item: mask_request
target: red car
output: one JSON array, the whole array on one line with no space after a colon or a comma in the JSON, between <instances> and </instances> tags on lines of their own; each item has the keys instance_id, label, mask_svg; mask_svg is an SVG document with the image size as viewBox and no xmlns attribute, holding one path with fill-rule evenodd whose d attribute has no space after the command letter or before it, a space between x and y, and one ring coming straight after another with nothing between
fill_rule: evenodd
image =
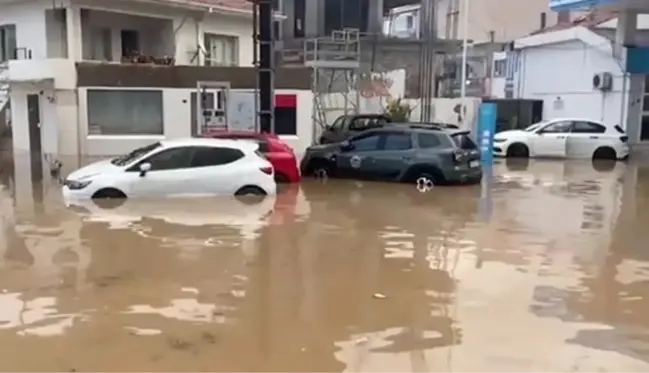
<instances>
[{"instance_id":1,"label":"red car","mask_svg":"<svg viewBox=\"0 0 649 373\"><path fill-rule=\"evenodd\" d=\"M212 130L202 134L203 137L230 139L247 139L259 141L259 149L267 158L274 167L275 174L275 178L278 183L292 183L299 182L301 178L297 159L293 150L290 146L273 134L252 132L216 130Z\"/></svg>"}]
</instances>

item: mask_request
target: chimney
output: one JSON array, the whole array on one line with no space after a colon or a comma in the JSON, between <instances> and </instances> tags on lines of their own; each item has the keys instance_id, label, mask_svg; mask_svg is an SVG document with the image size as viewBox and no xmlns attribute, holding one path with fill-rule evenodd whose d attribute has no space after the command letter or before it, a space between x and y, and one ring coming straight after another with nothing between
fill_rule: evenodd
<instances>
[{"instance_id":1,"label":"chimney","mask_svg":"<svg viewBox=\"0 0 649 373\"><path fill-rule=\"evenodd\" d=\"M540 13L540 29L542 30L546 28L547 24L546 25L547 19L546 14L547 13L544 12Z\"/></svg>"},{"instance_id":2,"label":"chimney","mask_svg":"<svg viewBox=\"0 0 649 373\"><path fill-rule=\"evenodd\" d=\"M571 22L570 17L570 11L566 10L561 10L563 11L559 11L557 15L557 23L560 24L566 24Z\"/></svg>"}]
</instances>

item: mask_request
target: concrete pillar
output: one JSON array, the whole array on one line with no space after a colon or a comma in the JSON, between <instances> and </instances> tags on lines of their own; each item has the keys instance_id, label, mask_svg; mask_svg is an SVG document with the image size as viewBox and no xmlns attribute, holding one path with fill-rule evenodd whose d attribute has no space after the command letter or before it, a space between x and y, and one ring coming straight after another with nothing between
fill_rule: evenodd
<instances>
[{"instance_id":1,"label":"concrete pillar","mask_svg":"<svg viewBox=\"0 0 649 373\"><path fill-rule=\"evenodd\" d=\"M305 0L305 19L304 23L305 29L305 37L314 37L323 36L324 32L324 12L325 0Z\"/></svg>"},{"instance_id":2,"label":"concrete pillar","mask_svg":"<svg viewBox=\"0 0 649 373\"><path fill-rule=\"evenodd\" d=\"M206 49L204 41L204 32L203 17L197 17L194 19L195 25L195 41L198 51L196 60L194 63L199 66L205 66L205 53L203 52L210 53ZM252 61L238 61L242 64L252 63ZM177 47L176 54L180 52Z\"/></svg>"},{"instance_id":3,"label":"concrete pillar","mask_svg":"<svg viewBox=\"0 0 649 373\"><path fill-rule=\"evenodd\" d=\"M82 61L82 38L81 15L80 7L71 6L66 9L66 21L68 58L77 61Z\"/></svg>"},{"instance_id":4,"label":"concrete pillar","mask_svg":"<svg viewBox=\"0 0 649 373\"><path fill-rule=\"evenodd\" d=\"M383 26L383 14L384 0L369 0L369 4L368 21L367 23L368 27L367 32L381 34Z\"/></svg>"},{"instance_id":5,"label":"concrete pillar","mask_svg":"<svg viewBox=\"0 0 649 373\"><path fill-rule=\"evenodd\" d=\"M296 17L294 4L294 0L282 0L282 5L281 12L286 16L285 20L281 21L282 39L287 38L291 39L295 37L294 32L294 28L296 21L295 17ZM302 27L304 27L304 20L301 20L302 24Z\"/></svg>"},{"instance_id":6,"label":"concrete pillar","mask_svg":"<svg viewBox=\"0 0 649 373\"><path fill-rule=\"evenodd\" d=\"M627 80L625 86L626 92L621 96L627 98L622 100L621 105L621 125L625 128L628 133L630 143L637 143L640 138L641 116L644 87L644 75L636 74L626 74L626 50L625 45L635 45L637 28L637 20L638 12L631 10L619 11L617 27L613 47L613 54L619 63L625 73Z\"/></svg>"}]
</instances>

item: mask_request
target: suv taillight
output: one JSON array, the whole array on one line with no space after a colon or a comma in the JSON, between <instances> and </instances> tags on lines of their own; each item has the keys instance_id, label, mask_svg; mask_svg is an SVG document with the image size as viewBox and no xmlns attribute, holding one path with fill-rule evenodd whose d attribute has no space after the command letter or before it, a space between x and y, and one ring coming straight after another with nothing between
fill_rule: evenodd
<instances>
[{"instance_id":1,"label":"suv taillight","mask_svg":"<svg viewBox=\"0 0 649 373\"><path fill-rule=\"evenodd\" d=\"M457 151L456 151L452 154L453 158L453 161L456 163L460 163L464 155L463 152Z\"/></svg>"},{"instance_id":2,"label":"suv taillight","mask_svg":"<svg viewBox=\"0 0 649 373\"><path fill-rule=\"evenodd\" d=\"M628 136L620 136L620 141L626 143L628 140Z\"/></svg>"}]
</instances>

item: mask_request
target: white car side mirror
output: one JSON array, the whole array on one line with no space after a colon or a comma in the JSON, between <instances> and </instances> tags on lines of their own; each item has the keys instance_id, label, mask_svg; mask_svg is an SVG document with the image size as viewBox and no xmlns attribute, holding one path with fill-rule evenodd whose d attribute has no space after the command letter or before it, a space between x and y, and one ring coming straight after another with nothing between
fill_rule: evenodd
<instances>
[{"instance_id":1,"label":"white car side mirror","mask_svg":"<svg viewBox=\"0 0 649 373\"><path fill-rule=\"evenodd\" d=\"M146 173L150 171L151 169L151 164L147 162L146 162L139 165L140 175L142 177L146 175Z\"/></svg>"}]
</instances>

